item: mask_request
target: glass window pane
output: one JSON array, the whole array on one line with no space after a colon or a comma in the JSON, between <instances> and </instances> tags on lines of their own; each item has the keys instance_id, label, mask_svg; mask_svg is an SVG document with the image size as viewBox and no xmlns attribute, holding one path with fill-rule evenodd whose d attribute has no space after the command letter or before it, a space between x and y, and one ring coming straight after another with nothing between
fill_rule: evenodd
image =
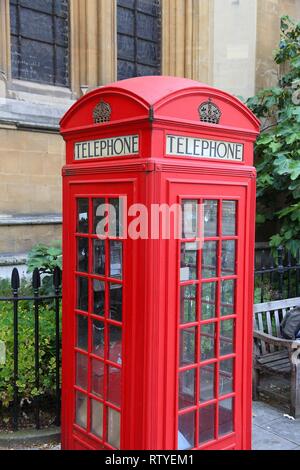
<instances>
[{"instance_id":1,"label":"glass window pane","mask_svg":"<svg viewBox=\"0 0 300 470\"><path fill-rule=\"evenodd\" d=\"M183 366L196 363L195 362L195 331L196 331L195 327L192 327L192 328L181 330L180 335L180 365Z\"/></svg>"},{"instance_id":2,"label":"glass window pane","mask_svg":"<svg viewBox=\"0 0 300 470\"><path fill-rule=\"evenodd\" d=\"M197 278L197 260L198 242L192 243L183 243L181 246L181 260L180 279L181 281L194 280Z\"/></svg>"},{"instance_id":3,"label":"glass window pane","mask_svg":"<svg viewBox=\"0 0 300 470\"><path fill-rule=\"evenodd\" d=\"M107 400L113 404L120 407L121 405L121 369L116 368L112 367L108 367L108 391Z\"/></svg>"},{"instance_id":4,"label":"glass window pane","mask_svg":"<svg viewBox=\"0 0 300 470\"><path fill-rule=\"evenodd\" d=\"M103 437L103 404L95 400L91 400L91 432L98 437L101 438Z\"/></svg>"},{"instance_id":5,"label":"glass window pane","mask_svg":"<svg viewBox=\"0 0 300 470\"><path fill-rule=\"evenodd\" d=\"M115 448L118 449L120 448L120 413L108 407L108 443Z\"/></svg>"},{"instance_id":6,"label":"glass window pane","mask_svg":"<svg viewBox=\"0 0 300 470\"><path fill-rule=\"evenodd\" d=\"M91 367L92 379L91 381L92 393L100 397L103 397L104 387L104 363L95 359L92 359L91 363Z\"/></svg>"},{"instance_id":7,"label":"glass window pane","mask_svg":"<svg viewBox=\"0 0 300 470\"><path fill-rule=\"evenodd\" d=\"M200 368L200 402L203 402L211 400L215 398L215 364L210 364Z\"/></svg>"},{"instance_id":8,"label":"glass window pane","mask_svg":"<svg viewBox=\"0 0 300 470\"><path fill-rule=\"evenodd\" d=\"M109 233L111 237L122 237L123 235L123 199L122 197L120 198L110 198L109 201Z\"/></svg>"},{"instance_id":9,"label":"glass window pane","mask_svg":"<svg viewBox=\"0 0 300 470\"><path fill-rule=\"evenodd\" d=\"M224 400L219 403L219 436L220 436L233 432L234 428L233 427L233 405L234 401L231 397L231 399Z\"/></svg>"},{"instance_id":10,"label":"glass window pane","mask_svg":"<svg viewBox=\"0 0 300 470\"><path fill-rule=\"evenodd\" d=\"M88 278L82 277L78 277L77 280L77 309L88 312Z\"/></svg>"},{"instance_id":11,"label":"glass window pane","mask_svg":"<svg viewBox=\"0 0 300 470\"><path fill-rule=\"evenodd\" d=\"M213 278L217 276L217 242L213 241L211 242L204 242L202 252L202 278L204 279Z\"/></svg>"},{"instance_id":12,"label":"glass window pane","mask_svg":"<svg viewBox=\"0 0 300 470\"><path fill-rule=\"evenodd\" d=\"M235 280L226 280L221 282L221 316L228 316L234 314L234 310L235 284Z\"/></svg>"},{"instance_id":13,"label":"glass window pane","mask_svg":"<svg viewBox=\"0 0 300 470\"><path fill-rule=\"evenodd\" d=\"M107 205L105 203L105 199L103 198L96 198L98 199L93 199L93 233L98 235L101 236L107 235L108 227Z\"/></svg>"},{"instance_id":14,"label":"glass window pane","mask_svg":"<svg viewBox=\"0 0 300 470\"><path fill-rule=\"evenodd\" d=\"M97 239L98 240L93 240L93 273L98 275L105 276L105 240Z\"/></svg>"},{"instance_id":15,"label":"glass window pane","mask_svg":"<svg viewBox=\"0 0 300 470\"><path fill-rule=\"evenodd\" d=\"M122 268L123 264L122 257L122 242L118 241L110 241L110 277L118 279L122 279Z\"/></svg>"},{"instance_id":16,"label":"glass window pane","mask_svg":"<svg viewBox=\"0 0 300 470\"><path fill-rule=\"evenodd\" d=\"M217 407L213 404L199 410L199 444L202 444L211 440L215 440L215 408Z\"/></svg>"},{"instance_id":17,"label":"glass window pane","mask_svg":"<svg viewBox=\"0 0 300 470\"><path fill-rule=\"evenodd\" d=\"M222 204L222 235L225 236L231 236L236 235L236 208L237 204L236 201L226 201L224 200Z\"/></svg>"},{"instance_id":18,"label":"glass window pane","mask_svg":"<svg viewBox=\"0 0 300 470\"><path fill-rule=\"evenodd\" d=\"M234 240L227 240L222 242L222 276L227 276L234 275L236 271L235 267L236 255L236 241Z\"/></svg>"},{"instance_id":19,"label":"glass window pane","mask_svg":"<svg viewBox=\"0 0 300 470\"><path fill-rule=\"evenodd\" d=\"M93 320L93 354L98 355L96 356L104 357L104 331L105 325L104 327L104 322L96 320Z\"/></svg>"},{"instance_id":20,"label":"glass window pane","mask_svg":"<svg viewBox=\"0 0 300 470\"><path fill-rule=\"evenodd\" d=\"M77 315L77 341L76 346L81 349L87 351L88 349L88 318L82 315Z\"/></svg>"},{"instance_id":21,"label":"glass window pane","mask_svg":"<svg viewBox=\"0 0 300 470\"><path fill-rule=\"evenodd\" d=\"M84 355L77 353L76 356L76 385L85 390L87 389L88 379L88 357Z\"/></svg>"},{"instance_id":22,"label":"glass window pane","mask_svg":"<svg viewBox=\"0 0 300 470\"><path fill-rule=\"evenodd\" d=\"M204 203L204 237L213 237L218 235L217 227L218 205L218 201L216 200L205 200Z\"/></svg>"},{"instance_id":23,"label":"glass window pane","mask_svg":"<svg viewBox=\"0 0 300 470\"><path fill-rule=\"evenodd\" d=\"M196 322L196 285L189 285L187 286L182 286L180 290L180 296L181 294L180 303L180 314L181 318L180 320L182 324L187 323Z\"/></svg>"},{"instance_id":24,"label":"glass window pane","mask_svg":"<svg viewBox=\"0 0 300 470\"><path fill-rule=\"evenodd\" d=\"M105 282L97 280L93 280L93 313L100 316L104 316L105 314Z\"/></svg>"},{"instance_id":25,"label":"glass window pane","mask_svg":"<svg viewBox=\"0 0 300 470\"><path fill-rule=\"evenodd\" d=\"M122 329L116 326L110 324L109 329L109 360L118 364L122 364Z\"/></svg>"},{"instance_id":26,"label":"glass window pane","mask_svg":"<svg viewBox=\"0 0 300 470\"><path fill-rule=\"evenodd\" d=\"M79 392L76 392L76 424L83 428L87 428L87 397L83 394Z\"/></svg>"},{"instance_id":27,"label":"glass window pane","mask_svg":"<svg viewBox=\"0 0 300 470\"><path fill-rule=\"evenodd\" d=\"M89 229L88 224L89 201L88 199L78 199L77 206L77 232L80 233L88 233Z\"/></svg>"},{"instance_id":28,"label":"glass window pane","mask_svg":"<svg viewBox=\"0 0 300 470\"><path fill-rule=\"evenodd\" d=\"M178 421L178 450L185 450L194 448L195 444L195 412L192 412L179 416Z\"/></svg>"},{"instance_id":29,"label":"glass window pane","mask_svg":"<svg viewBox=\"0 0 300 470\"><path fill-rule=\"evenodd\" d=\"M225 395L233 392L233 373L234 361L233 359L229 359L224 361L220 361L219 385L219 394L221 395Z\"/></svg>"},{"instance_id":30,"label":"glass window pane","mask_svg":"<svg viewBox=\"0 0 300 470\"><path fill-rule=\"evenodd\" d=\"M207 320L216 316L216 291L217 283L213 282L211 283L203 283L202 286L202 293L201 316L201 320Z\"/></svg>"},{"instance_id":31,"label":"glass window pane","mask_svg":"<svg viewBox=\"0 0 300 470\"><path fill-rule=\"evenodd\" d=\"M109 303L110 301L109 314L110 318L116 321L121 322L122 322L122 286L123 285L110 283L109 285L110 289L109 291L110 295L110 296Z\"/></svg>"},{"instance_id":32,"label":"glass window pane","mask_svg":"<svg viewBox=\"0 0 300 470\"><path fill-rule=\"evenodd\" d=\"M207 324L203 324L201 327L201 359L202 361L214 358L215 356L215 323L211 323Z\"/></svg>"},{"instance_id":33,"label":"glass window pane","mask_svg":"<svg viewBox=\"0 0 300 470\"><path fill-rule=\"evenodd\" d=\"M86 238L78 238L77 243L77 270L80 272L88 272L88 263L89 249L88 251L89 240Z\"/></svg>"},{"instance_id":34,"label":"glass window pane","mask_svg":"<svg viewBox=\"0 0 300 470\"><path fill-rule=\"evenodd\" d=\"M234 338L234 321L232 320L225 320L227 321L222 321L220 324L220 355L225 355L232 354L234 351L234 346L233 342Z\"/></svg>"},{"instance_id":35,"label":"glass window pane","mask_svg":"<svg viewBox=\"0 0 300 470\"><path fill-rule=\"evenodd\" d=\"M194 368L193 370L191 370L180 372L179 377L179 409L183 409L195 405L195 374L196 372Z\"/></svg>"},{"instance_id":36,"label":"glass window pane","mask_svg":"<svg viewBox=\"0 0 300 470\"><path fill-rule=\"evenodd\" d=\"M195 238L198 236L198 200L185 200L182 204L182 238L190 239Z\"/></svg>"}]
</instances>

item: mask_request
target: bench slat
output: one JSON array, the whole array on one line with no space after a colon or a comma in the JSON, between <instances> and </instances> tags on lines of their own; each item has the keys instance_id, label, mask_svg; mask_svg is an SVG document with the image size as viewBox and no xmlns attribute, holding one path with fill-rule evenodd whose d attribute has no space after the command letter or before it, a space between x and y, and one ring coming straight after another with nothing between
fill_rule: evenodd
<instances>
[{"instance_id":1,"label":"bench slat","mask_svg":"<svg viewBox=\"0 0 300 470\"><path fill-rule=\"evenodd\" d=\"M275 310L274 312L275 324L276 332L276 336L280 338L281 337L280 332L280 321L279 314L278 310Z\"/></svg>"},{"instance_id":2,"label":"bench slat","mask_svg":"<svg viewBox=\"0 0 300 470\"><path fill-rule=\"evenodd\" d=\"M268 302L257 304L254 305L254 313L269 311L278 310L278 309L296 307L294 306L300 305L300 297L295 297L297 298L285 299L276 301Z\"/></svg>"}]
</instances>

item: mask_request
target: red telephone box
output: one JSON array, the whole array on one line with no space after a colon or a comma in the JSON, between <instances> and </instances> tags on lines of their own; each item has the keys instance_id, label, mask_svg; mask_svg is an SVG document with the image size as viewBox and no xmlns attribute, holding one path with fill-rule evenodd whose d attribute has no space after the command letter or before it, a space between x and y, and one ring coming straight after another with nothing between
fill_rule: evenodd
<instances>
[{"instance_id":1,"label":"red telephone box","mask_svg":"<svg viewBox=\"0 0 300 470\"><path fill-rule=\"evenodd\" d=\"M255 206L255 170L253 166L253 144L259 131L259 123L252 113L237 99L224 92L191 80L169 77L143 77L121 81L90 92L73 105L61 121L61 131L67 146L67 162L63 169L64 198L63 217L64 233L62 415L62 440L64 449L169 449L249 449L251 445L251 400L253 269Z\"/></svg>"}]
</instances>

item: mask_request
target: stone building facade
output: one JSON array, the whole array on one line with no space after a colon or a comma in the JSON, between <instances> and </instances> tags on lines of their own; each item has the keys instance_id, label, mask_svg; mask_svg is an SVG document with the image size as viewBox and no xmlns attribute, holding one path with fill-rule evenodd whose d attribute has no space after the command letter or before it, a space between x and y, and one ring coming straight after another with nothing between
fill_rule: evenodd
<instances>
[{"instance_id":1,"label":"stone building facade","mask_svg":"<svg viewBox=\"0 0 300 470\"><path fill-rule=\"evenodd\" d=\"M29 249L38 242L48 243L61 237L61 168L64 162L64 143L58 132L59 119L72 103L88 90L129 76L159 74L183 76L211 84L246 98L261 88L276 83L278 72L272 60L272 51L278 45L280 17L284 13L300 20L300 0L46 0L0 0L0 275L8 274L11 264L23 264Z\"/></svg>"}]
</instances>

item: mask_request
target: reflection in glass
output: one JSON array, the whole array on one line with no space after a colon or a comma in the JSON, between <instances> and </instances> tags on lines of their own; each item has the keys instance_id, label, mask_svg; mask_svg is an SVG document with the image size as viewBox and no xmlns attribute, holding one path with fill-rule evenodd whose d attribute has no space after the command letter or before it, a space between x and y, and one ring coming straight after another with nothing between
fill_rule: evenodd
<instances>
[{"instance_id":1,"label":"reflection in glass","mask_svg":"<svg viewBox=\"0 0 300 470\"><path fill-rule=\"evenodd\" d=\"M179 409L183 409L195 405L195 369L191 370L184 371L179 373Z\"/></svg>"},{"instance_id":2,"label":"reflection in glass","mask_svg":"<svg viewBox=\"0 0 300 470\"><path fill-rule=\"evenodd\" d=\"M179 416L178 423L178 450L184 450L193 448L195 444L195 412L192 412Z\"/></svg>"},{"instance_id":3,"label":"reflection in glass","mask_svg":"<svg viewBox=\"0 0 300 470\"><path fill-rule=\"evenodd\" d=\"M110 299L109 302L110 302L109 313L110 318L116 321L121 322L122 322L122 286L123 285L110 283L109 286Z\"/></svg>"},{"instance_id":4,"label":"reflection in glass","mask_svg":"<svg viewBox=\"0 0 300 470\"><path fill-rule=\"evenodd\" d=\"M185 200L182 204L182 238L191 239L198 237L198 200Z\"/></svg>"},{"instance_id":5,"label":"reflection in glass","mask_svg":"<svg viewBox=\"0 0 300 470\"><path fill-rule=\"evenodd\" d=\"M77 280L77 309L84 311L88 311L88 278L82 277L78 277Z\"/></svg>"},{"instance_id":6,"label":"reflection in glass","mask_svg":"<svg viewBox=\"0 0 300 470\"><path fill-rule=\"evenodd\" d=\"M234 304L235 284L235 280L226 280L221 282L221 316L228 316L234 314Z\"/></svg>"},{"instance_id":7,"label":"reflection in glass","mask_svg":"<svg viewBox=\"0 0 300 470\"><path fill-rule=\"evenodd\" d=\"M91 383L92 393L100 397L103 397L104 387L104 363L95 359L92 359L91 364L91 368L92 378Z\"/></svg>"},{"instance_id":8,"label":"reflection in glass","mask_svg":"<svg viewBox=\"0 0 300 470\"><path fill-rule=\"evenodd\" d=\"M200 402L203 402L211 400L215 398L215 364L210 364L200 368Z\"/></svg>"},{"instance_id":9,"label":"reflection in glass","mask_svg":"<svg viewBox=\"0 0 300 470\"><path fill-rule=\"evenodd\" d=\"M180 290L180 296L181 294L180 303L180 318L181 324L195 322L196 320L196 285L189 285L187 286L182 286Z\"/></svg>"},{"instance_id":10,"label":"reflection in glass","mask_svg":"<svg viewBox=\"0 0 300 470\"><path fill-rule=\"evenodd\" d=\"M217 273L217 242L213 241L209 242L205 242L203 245L202 254L202 278L207 279L216 277Z\"/></svg>"},{"instance_id":11,"label":"reflection in glass","mask_svg":"<svg viewBox=\"0 0 300 470\"><path fill-rule=\"evenodd\" d=\"M202 293L201 316L201 320L207 320L216 316L216 288L217 284L214 282L210 282L208 283L203 283L202 286Z\"/></svg>"},{"instance_id":12,"label":"reflection in glass","mask_svg":"<svg viewBox=\"0 0 300 470\"><path fill-rule=\"evenodd\" d=\"M101 438L103 437L103 404L97 401L92 399L91 402L91 432L98 437Z\"/></svg>"},{"instance_id":13,"label":"reflection in glass","mask_svg":"<svg viewBox=\"0 0 300 470\"><path fill-rule=\"evenodd\" d=\"M87 351L88 349L88 318L82 315L77 315L77 342L76 346L81 349Z\"/></svg>"},{"instance_id":14,"label":"reflection in glass","mask_svg":"<svg viewBox=\"0 0 300 470\"><path fill-rule=\"evenodd\" d=\"M194 327L183 330L181 330L180 335L180 365L183 366L190 364L194 364L195 362L195 327Z\"/></svg>"},{"instance_id":15,"label":"reflection in glass","mask_svg":"<svg viewBox=\"0 0 300 470\"><path fill-rule=\"evenodd\" d=\"M78 199L77 206L77 215L78 213L77 220L77 232L80 233L88 233L89 230L88 223L89 202L88 199Z\"/></svg>"},{"instance_id":16,"label":"reflection in glass","mask_svg":"<svg viewBox=\"0 0 300 470\"><path fill-rule=\"evenodd\" d=\"M201 360L206 360L211 359L215 357L215 323L211 323L207 324L203 324L201 327Z\"/></svg>"},{"instance_id":17,"label":"reflection in glass","mask_svg":"<svg viewBox=\"0 0 300 470\"><path fill-rule=\"evenodd\" d=\"M228 201L224 200L222 204L222 235L225 236L232 236L236 235L236 205L237 207L236 201Z\"/></svg>"},{"instance_id":18,"label":"reflection in glass","mask_svg":"<svg viewBox=\"0 0 300 470\"><path fill-rule=\"evenodd\" d=\"M208 441L216 439L215 438L215 404L199 409L199 444L202 444Z\"/></svg>"},{"instance_id":19,"label":"reflection in glass","mask_svg":"<svg viewBox=\"0 0 300 470\"><path fill-rule=\"evenodd\" d=\"M105 312L105 282L93 279L93 313L100 316L104 316Z\"/></svg>"},{"instance_id":20,"label":"reflection in glass","mask_svg":"<svg viewBox=\"0 0 300 470\"><path fill-rule=\"evenodd\" d=\"M105 199L103 198L99 198L97 199L93 199L93 233L99 235L103 236L107 235L108 229L108 220L107 207L105 204Z\"/></svg>"},{"instance_id":21,"label":"reflection in glass","mask_svg":"<svg viewBox=\"0 0 300 470\"><path fill-rule=\"evenodd\" d=\"M234 351L234 346L233 342L234 336L234 321L232 320L227 320L225 321L221 321L220 324L220 355L224 356L225 355L232 354Z\"/></svg>"},{"instance_id":22,"label":"reflection in glass","mask_svg":"<svg viewBox=\"0 0 300 470\"><path fill-rule=\"evenodd\" d=\"M231 397L230 399L224 400L219 403L219 436L220 436L233 432L234 428L233 427L233 405L234 401Z\"/></svg>"},{"instance_id":23,"label":"reflection in glass","mask_svg":"<svg viewBox=\"0 0 300 470\"><path fill-rule=\"evenodd\" d=\"M122 279L122 242L118 241L110 241L110 277L117 279Z\"/></svg>"},{"instance_id":24,"label":"reflection in glass","mask_svg":"<svg viewBox=\"0 0 300 470\"><path fill-rule=\"evenodd\" d=\"M93 329L93 354L98 355L96 356L104 357L104 322L96 320L93 320L92 331Z\"/></svg>"},{"instance_id":25,"label":"reflection in glass","mask_svg":"<svg viewBox=\"0 0 300 470\"><path fill-rule=\"evenodd\" d=\"M236 244L235 240L226 240L222 242L222 276L227 276L234 275L235 273L235 262Z\"/></svg>"},{"instance_id":26,"label":"reflection in glass","mask_svg":"<svg viewBox=\"0 0 300 470\"><path fill-rule=\"evenodd\" d=\"M108 428L107 432L108 436L108 443L115 448L118 449L120 448L120 414L119 412L114 410L115 409L108 408Z\"/></svg>"},{"instance_id":27,"label":"reflection in glass","mask_svg":"<svg viewBox=\"0 0 300 470\"><path fill-rule=\"evenodd\" d=\"M76 356L76 385L85 390L87 389L88 377L88 357L84 355L77 353Z\"/></svg>"},{"instance_id":28,"label":"reflection in glass","mask_svg":"<svg viewBox=\"0 0 300 470\"><path fill-rule=\"evenodd\" d=\"M121 365L122 361L122 332L121 328L118 327L110 324L109 329L109 360L118 364Z\"/></svg>"},{"instance_id":29,"label":"reflection in glass","mask_svg":"<svg viewBox=\"0 0 300 470\"><path fill-rule=\"evenodd\" d=\"M97 240L93 240L93 273L96 274L103 276L105 275L105 241L101 239L95 239Z\"/></svg>"},{"instance_id":30,"label":"reflection in glass","mask_svg":"<svg viewBox=\"0 0 300 470\"><path fill-rule=\"evenodd\" d=\"M109 235L112 237L122 237L123 235L123 198L110 198L109 201Z\"/></svg>"},{"instance_id":31,"label":"reflection in glass","mask_svg":"<svg viewBox=\"0 0 300 470\"><path fill-rule=\"evenodd\" d=\"M88 272L88 256L89 252L88 248L89 240L86 238L78 238L77 241L77 270L80 272Z\"/></svg>"},{"instance_id":32,"label":"reflection in glass","mask_svg":"<svg viewBox=\"0 0 300 470\"><path fill-rule=\"evenodd\" d=\"M197 278L197 260L198 242L192 243L183 243L181 246L181 260L180 279L181 281L194 280Z\"/></svg>"},{"instance_id":33,"label":"reflection in glass","mask_svg":"<svg viewBox=\"0 0 300 470\"><path fill-rule=\"evenodd\" d=\"M121 406L121 369L116 368L112 366L108 367L108 383L107 400L111 403L119 407Z\"/></svg>"},{"instance_id":34,"label":"reflection in glass","mask_svg":"<svg viewBox=\"0 0 300 470\"><path fill-rule=\"evenodd\" d=\"M82 393L77 391L76 394L76 424L83 428L87 428L87 397L83 394Z\"/></svg>"},{"instance_id":35,"label":"reflection in glass","mask_svg":"<svg viewBox=\"0 0 300 470\"><path fill-rule=\"evenodd\" d=\"M204 203L204 237L212 237L217 236L218 232L217 231L217 227L218 205L218 201L216 200L205 200Z\"/></svg>"},{"instance_id":36,"label":"reflection in glass","mask_svg":"<svg viewBox=\"0 0 300 470\"><path fill-rule=\"evenodd\" d=\"M227 359L229 360L221 361L220 364L219 389L219 394L221 395L225 395L233 392L233 370L234 360L232 359Z\"/></svg>"}]
</instances>

